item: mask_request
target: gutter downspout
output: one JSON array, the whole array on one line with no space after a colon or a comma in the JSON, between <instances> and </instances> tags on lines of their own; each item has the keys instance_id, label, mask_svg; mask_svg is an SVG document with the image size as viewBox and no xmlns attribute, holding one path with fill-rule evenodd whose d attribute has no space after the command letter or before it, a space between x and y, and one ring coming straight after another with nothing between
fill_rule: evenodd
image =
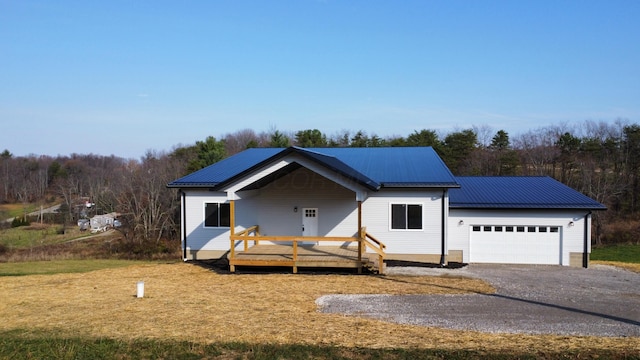
<instances>
[{"instance_id":1,"label":"gutter downspout","mask_svg":"<svg viewBox=\"0 0 640 360\"><path fill-rule=\"evenodd\" d=\"M183 251L183 261L187 261L187 246L186 225L186 195L184 191L181 191L182 215L182 227L181 231L182 235Z\"/></svg>"},{"instance_id":2,"label":"gutter downspout","mask_svg":"<svg viewBox=\"0 0 640 360\"><path fill-rule=\"evenodd\" d=\"M441 210L441 253L440 264L442 267L446 266L445 257L446 255L445 250L446 232L445 234L446 228L445 230L446 223L445 212L446 208L445 203L446 189L443 189L442 197Z\"/></svg>"},{"instance_id":3,"label":"gutter downspout","mask_svg":"<svg viewBox=\"0 0 640 360\"><path fill-rule=\"evenodd\" d=\"M592 213L590 210L585 216L584 221L584 236L583 247L584 245L583 252L583 264L583 268L588 268L589 257L588 250L588 241L590 241L588 234L589 232L589 221L588 221Z\"/></svg>"}]
</instances>

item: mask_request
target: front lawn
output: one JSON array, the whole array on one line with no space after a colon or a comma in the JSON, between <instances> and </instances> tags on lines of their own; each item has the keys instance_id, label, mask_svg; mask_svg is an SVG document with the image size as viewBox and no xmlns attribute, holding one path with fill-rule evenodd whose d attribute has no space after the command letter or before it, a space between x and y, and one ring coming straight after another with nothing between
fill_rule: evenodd
<instances>
[{"instance_id":1,"label":"front lawn","mask_svg":"<svg viewBox=\"0 0 640 360\"><path fill-rule=\"evenodd\" d=\"M319 359L508 358L629 358L640 346L640 338L598 337L485 333L391 323L366 317L319 313L316 299L327 294L490 294L495 290L483 280L450 276L379 276L371 275L263 273L232 274L203 264L175 262L170 264L144 263L123 267L112 267L84 273L0 277L0 358L146 358L307 359ZM136 298L137 284L144 280L145 298Z\"/></svg>"}]
</instances>

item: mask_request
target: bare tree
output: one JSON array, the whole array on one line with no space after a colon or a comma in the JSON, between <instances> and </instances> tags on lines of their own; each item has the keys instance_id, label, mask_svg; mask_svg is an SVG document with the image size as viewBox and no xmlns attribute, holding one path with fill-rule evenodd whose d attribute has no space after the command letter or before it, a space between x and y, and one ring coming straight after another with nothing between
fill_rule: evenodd
<instances>
[{"instance_id":1,"label":"bare tree","mask_svg":"<svg viewBox=\"0 0 640 360\"><path fill-rule=\"evenodd\" d=\"M557 138L553 129L543 128L536 131L531 131L517 136L514 140L514 148L520 150L523 175L544 175L555 176L556 159L560 151L555 146L555 142Z\"/></svg>"},{"instance_id":2,"label":"bare tree","mask_svg":"<svg viewBox=\"0 0 640 360\"><path fill-rule=\"evenodd\" d=\"M131 162L126 166L123 174L129 181L123 182L124 186L118 197L120 211L128 216L130 220L128 224L132 230L134 239L140 243L147 241L159 242L167 232L175 231L174 212L178 206L175 195L172 191L166 188L166 184L175 179L177 170L167 154L148 151L140 164ZM168 162L172 167L165 166Z\"/></svg>"},{"instance_id":3,"label":"bare tree","mask_svg":"<svg viewBox=\"0 0 640 360\"><path fill-rule=\"evenodd\" d=\"M249 148L266 146L266 143L256 133L253 129L245 129L232 133L226 134L223 138L225 146L226 154L229 156L233 155Z\"/></svg>"},{"instance_id":4,"label":"bare tree","mask_svg":"<svg viewBox=\"0 0 640 360\"><path fill-rule=\"evenodd\" d=\"M490 146L495 133L494 128L486 124L478 126L473 126L472 129L476 134L478 146L482 148L487 148Z\"/></svg>"}]
</instances>

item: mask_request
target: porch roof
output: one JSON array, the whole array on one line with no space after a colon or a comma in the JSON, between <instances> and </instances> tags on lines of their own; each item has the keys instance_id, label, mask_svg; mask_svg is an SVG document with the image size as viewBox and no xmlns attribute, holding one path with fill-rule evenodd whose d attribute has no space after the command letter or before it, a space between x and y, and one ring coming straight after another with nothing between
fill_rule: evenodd
<instances>
[{"instance_id":1,"label":"porch roof","mask_svg":"<svg viewBox=\"0 0 640 360\"><path fill-rule=\"evenodd\" d=\"M607 209L604 205L548 176L506 176L502 177L490 176L470 176L466 177L456 177L462 188L449 190L450 208L469 209L570 209L603 210Z\"/></svg>"},{"instance_id":2,"label":"porch roof","mask_svg":"<svg viewBox=\"0 0 640 360\"><path fill-rule=\"evenodd\" d=\"M351 179L372 190L377 190L382 187L432 187L447 188L460 187L454 177L444 163L431 147L341 148L305 148L292 147L286 148L255 148L246 150L172 182L167 185L173 188L219 188L289 154L297 154L317 163L339 174Z\"/></svg>"}]
</instances>

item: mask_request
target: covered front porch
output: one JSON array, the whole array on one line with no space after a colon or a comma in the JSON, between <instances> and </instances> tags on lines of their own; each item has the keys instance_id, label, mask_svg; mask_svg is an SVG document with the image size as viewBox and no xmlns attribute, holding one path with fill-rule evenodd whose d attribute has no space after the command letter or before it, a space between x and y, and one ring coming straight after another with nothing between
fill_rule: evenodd
<instances>
[{"instance_id":1,"label":"covered front porch","mask_svg":"<svg viewBox=\"0 0 640 360\"><path fill-rule=\"evenodd\" d=\"M367 197L368 191L376 191L381 186L335 158L300 149L292 149L282 156L255 170L241 176L219 189L225 192L230 206L229 233L230 246L228 256L231 272L235 271L236 266L290 266L295 274L300 267L356 268L360 272L367 267L382 274L386 246L369 234L364 227L362 217L362 203Z\"/></svg>"},{"instance_id":2,"label":"covered front porch","mask_svg":"<svg viewBox=\"0 0 640 360\"><path fill-rule=\"evenodd\" d=\"M382 275L384 270L385 245L367 232L363 226L356 237L322 237L300 236L261 236L257 225L238 233L230 236L230 249L228 257L231 272L235 272L236 266L256 266L291 267L294 273L298 272L298 267L331 268L356 268L360 274L365 267ZM341 241L341 246L322 245ZM366 253L367 249L372 249L373 253ZM240 249L236 249L239 245Z\"/></svg>"}]
</instances>

